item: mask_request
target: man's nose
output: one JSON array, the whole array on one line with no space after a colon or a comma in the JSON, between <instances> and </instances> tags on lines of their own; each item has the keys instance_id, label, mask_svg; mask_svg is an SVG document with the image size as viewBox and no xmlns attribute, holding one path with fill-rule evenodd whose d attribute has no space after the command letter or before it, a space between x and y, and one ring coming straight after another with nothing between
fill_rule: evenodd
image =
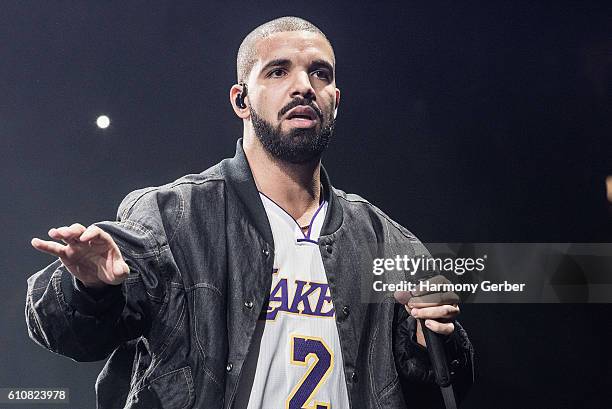
<instances>
[{"instance_id":1,"label":"man's nose","mask_svg":"<svg viewBox=\"0 0 612 409\"><path fill-rule=\"evenodd\" d=\"M311 83L311 79L307 72L300 72L295 75L295 78L292 85L291 96L294 97L300 96L312 100L316 99L315 93Z\"/></svg>"}]
</instances>

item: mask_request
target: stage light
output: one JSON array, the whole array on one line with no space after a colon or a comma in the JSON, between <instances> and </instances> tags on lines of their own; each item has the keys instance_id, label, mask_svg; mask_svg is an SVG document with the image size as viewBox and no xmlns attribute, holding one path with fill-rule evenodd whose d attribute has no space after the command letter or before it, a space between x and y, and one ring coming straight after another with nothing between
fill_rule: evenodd
<instances>
[{"instance_id":1,"label":"stage light","mask_svg":"<svg viewBox=\"0 0 612 409\"><path fill-rule=\"evenodd\" d=\"M607 197L608 201L612 203L612 175L606 178L606 183Z\"/></svg>"},{"instance_id":2,"label":"stage light","mask_svg":"<svg viewBox=\"0 0 612 409\"><path fill-rule=\"evenodd\" d=\"M106 129L110 124L110 119L109 117L105 115L102 115L98 117L96 121L97 126L102 129Z\"/></svg>"}]
</instances>

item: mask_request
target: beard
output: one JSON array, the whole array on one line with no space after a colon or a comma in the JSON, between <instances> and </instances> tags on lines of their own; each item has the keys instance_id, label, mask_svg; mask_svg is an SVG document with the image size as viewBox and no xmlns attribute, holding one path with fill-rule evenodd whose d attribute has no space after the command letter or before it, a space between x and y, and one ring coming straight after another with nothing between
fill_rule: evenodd
<instances>
[{"instance_id":1,"label":"beard","mask_svg":"<svg viewBox=\"0 0 612 409\"><path fill-rule=\"evenodd\" d=\"M256 113L251 105L251 116L254 132L266 150L275 157L285 162L296 164L302 164L314 161L319 159L329 143L335 127L335 120L332 116L326 120L323 120L322 115L319 115L321 125L319 131L316 127L306 128L295 128L285 133L281 131L281 124L275 127ZM286 112L300 103L292 103L279 112L279 118ZM317 112L321 112L306 102L301 105L309 105Z\"/></svg>"}]
</instances>

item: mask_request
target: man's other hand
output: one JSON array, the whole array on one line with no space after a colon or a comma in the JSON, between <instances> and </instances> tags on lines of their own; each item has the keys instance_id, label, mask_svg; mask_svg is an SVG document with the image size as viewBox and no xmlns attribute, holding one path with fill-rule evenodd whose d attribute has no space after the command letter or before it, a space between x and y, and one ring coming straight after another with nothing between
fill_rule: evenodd
<instances>
[{"instance_id":1,"label":"man's other hand","mask_svg":"<svg viewBox=\"0 0 612 409\"><path fill-rule=\"evenodd\" d=\"M426 345L421 326L421 319L423 319L427 327L434 332L445 335L451 335L455 328L452 322L460 312L458 304L460 300L457 294L451 291L446 292L408 291L396 291L394 295L396 300L403 305L408 313L412 316L417 319L417 327L416 338L418 343L423 346L427 346ZM425 280L431 283L450 283L450 281L441 275L437 275Z\"/></svg>"},{"instance_id":2,"label":"man's other hand","mask_svg":"<svg viewBox=\"0 0 612 409\"><path fill-rule=\"evenodd\" d=\"M102 287L108 285L118 285L128 277L129 267L125 262L118 247L109 234L93 224L87 228L80 224L75 223L68 227L51 228L47 234L54 240L61 240L64 244L53 241L47 241L37 238L33 238L31 243L34 248L40 251L59 257L70 273L77 278L87 287Z\"/></svg>"}]
</instances>

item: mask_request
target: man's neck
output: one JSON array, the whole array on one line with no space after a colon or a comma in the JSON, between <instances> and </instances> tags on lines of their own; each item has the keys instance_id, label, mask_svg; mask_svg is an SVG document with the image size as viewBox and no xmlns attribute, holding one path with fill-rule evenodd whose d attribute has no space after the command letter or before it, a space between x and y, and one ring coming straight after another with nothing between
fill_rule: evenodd
<instances>
[{"instance_id":1,"label":"man's neck","mask_svg":"<svg viewBox=\"0 0 612 409\"><path fill-rule=\"evenodd\" d=\"M321 192L320 175L320 160L311 163L301 164L293 164L282 161L272 156L261 144L255 135L242 140L245 154L253 175L258 190L274 201L292 216L300 226L308 225L314 213L319 205Z\"/></svg>"}]
</instances>

